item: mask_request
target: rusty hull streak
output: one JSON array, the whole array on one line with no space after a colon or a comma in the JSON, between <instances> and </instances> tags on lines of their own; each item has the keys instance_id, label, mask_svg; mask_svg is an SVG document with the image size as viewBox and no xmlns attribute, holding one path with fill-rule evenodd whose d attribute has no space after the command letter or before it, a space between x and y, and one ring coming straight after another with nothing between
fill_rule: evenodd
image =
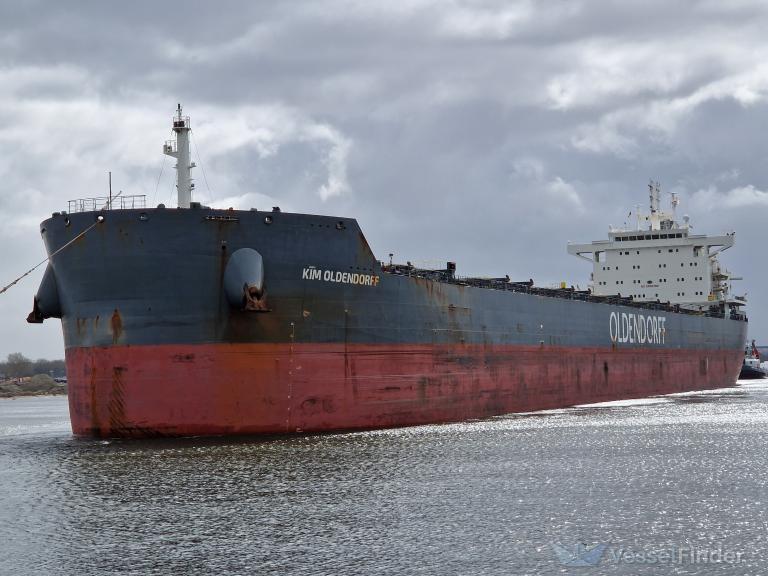
<instances>
[{"instance_id":1,"label":"rusty hull streak","mask_svg":"<svg viewBox=\"0 0 768 576\"><path fill-rule=\"evenodd\" d=\"M116 344L122 335L123 330L122 319L119 312L116 308L112 315L111 320L111 324L113 344Z\"/></svg>"},{"instance_id":2,"label":"rusty hull streak","mask_svg":"<svg viewBox=\"0 0 768 576\"><path fill-rule=\"evenodd\" d=\"M267 307L266 289L259 290L254 287L244 287L244 296L245 304L243 310L246 311L267 312L271 310Z\"/></svg>"},{"instance_id":3,"label":"rusty hull streak","mask_svg":"<svg viewBox=\"0 0 768 576\"><path fill-rule=\"evenodd\" d=\"M123 382L123 373L127 369L122 366L113 366L111 388L109 399L108 407L110 427L110 431L120 433L125 426L125 412Z\"/></svg>"},{"instance_id":4,"label":"rusty hull streak","mask_svg":"<svg viewBox=\"0 0 768 576\"><path fill-rule=\"evenodd\" d=\"M102 434L100 420L97 407L98 405L98 401L96 388L97 372L93 356L92 355L88 366L89 370L89 382L90 402L91 424L92 430L98 431L96 435L99 436Z\"/></svg>"}]
</instances>

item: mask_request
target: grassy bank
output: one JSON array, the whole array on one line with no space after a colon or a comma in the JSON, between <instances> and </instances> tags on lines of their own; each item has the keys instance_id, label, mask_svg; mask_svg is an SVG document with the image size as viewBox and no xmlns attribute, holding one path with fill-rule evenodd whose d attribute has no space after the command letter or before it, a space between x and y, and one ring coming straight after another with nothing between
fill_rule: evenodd
<instances>
[{"instance_id":1,"label":"grassy bank","mask_svg":"<svg viewBox=\"0 0 768 576\"><path fill-rule=\"evenodd\" d=\"M45 374L39 374L31 377L17 378L0 381L0 398L5 398L23 396L32 396L58 394L67 394L67 385L62 383L55 382L53 378Z\"/></svg>"}]
</instances>

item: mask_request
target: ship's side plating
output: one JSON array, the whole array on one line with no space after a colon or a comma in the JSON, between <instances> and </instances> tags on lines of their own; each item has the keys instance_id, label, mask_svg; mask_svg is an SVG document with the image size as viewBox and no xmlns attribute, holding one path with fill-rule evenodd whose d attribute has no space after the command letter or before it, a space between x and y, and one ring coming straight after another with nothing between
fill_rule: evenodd
<instances>
[{"instance_id":1,"label":"ship's side plating","mask_svg":"<svg viewBox=\"0 0 768 576\"><path fill-rule=\"evenodd\" d=\"M266 433L384 427L450 421L590 402L723 386L733 383L740 369L746 325L743 321L457 285L383 272L355 220L275 212L213 210L194 206L189 209L116 210L53 216L40 226L50 255L103 215L103 221L52 259L37 307L46 316L61 316L65 338L73 429L75 433L105 436Z\"/></svg>"}]
</instances>

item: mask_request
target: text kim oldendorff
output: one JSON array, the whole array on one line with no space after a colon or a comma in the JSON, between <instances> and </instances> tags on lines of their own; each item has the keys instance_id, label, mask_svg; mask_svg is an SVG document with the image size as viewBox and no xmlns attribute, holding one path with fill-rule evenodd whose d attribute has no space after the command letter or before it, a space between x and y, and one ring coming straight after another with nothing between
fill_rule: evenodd
<instances>
[{"instance_id":1,"label":"text kim oldendorff","mask_svg":"<svg viewBox=\"0 0 768 576\"><path fill-rule=\"evenodd\" d=\"M302 274L302 279L307 280L315 280L365 286L377 286L379 282L379 277L375 275L367 274L345 272L330 270L324 270L311 266L303 269Z\"/></svg>"}]
</instances>

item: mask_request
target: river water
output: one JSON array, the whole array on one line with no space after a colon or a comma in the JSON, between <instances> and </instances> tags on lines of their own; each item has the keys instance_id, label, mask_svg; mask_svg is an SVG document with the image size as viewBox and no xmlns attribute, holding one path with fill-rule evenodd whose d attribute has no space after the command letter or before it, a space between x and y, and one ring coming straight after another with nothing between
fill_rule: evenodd
<instances>
[{"instance_id":1,"label":"river water","mask_svg":"<svg viewBox=\"0 0 768 576\"><path fill-rule=\"evenodd\" d=\"M768 574L768 382L743 382L736 388L501 417L486 421L383 431L265 439L204 439L129 441L82 440L71 437L65 397L0 400L0 573L17 575L176 574L482 575L549 574Z\"/></svg>"}]
</instances>

